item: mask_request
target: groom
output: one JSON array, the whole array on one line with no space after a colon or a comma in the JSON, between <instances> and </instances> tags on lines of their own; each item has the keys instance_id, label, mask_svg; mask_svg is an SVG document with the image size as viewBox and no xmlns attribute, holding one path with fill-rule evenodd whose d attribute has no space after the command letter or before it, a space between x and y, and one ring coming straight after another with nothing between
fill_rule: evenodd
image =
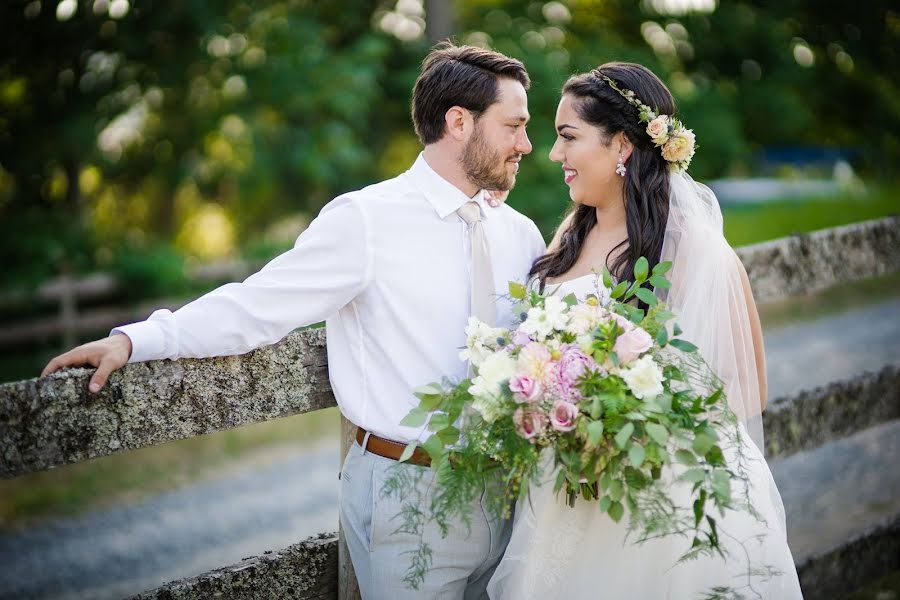
<instances>
[{"instance_id":1,"label":"groom","mask_svg":"<svg viewBox=\"0 0 900 600\"><path fill-rule=\"evenodd\" d=\"M432 550L432 565L419 591L409 590L402 581L419 538L396 533L400 504L378 493L389 468L427 469L427 455L415 454L409 463L397 463L406 443L427 438L427 430L400 426L400 421L417 402L411 389L447 376L463 379L467 368L457 355L465 343L464 331L470 314L511 326L503 296L508 280L523 281L532 263L546 248L534 223L504 204L491 203L487 190L508 190L513 187L521 158L533 149L526 134L528 74L521 62L488 50L445 43L436 47L425 59L413 91L412 114L415 130L425 148L413 165L400 176L339 197L327 204L291 249L242 282L227 284L174 311L156 310L147 320L114 329L109 337L80 346L49 361L42 376L65 367L89 364L97 367L88 388L97 393L112 372L128 362L240 354L277 341L298 327L326 320L329 376L341 412L359 429L341 472L340 518L363 599L444 598L481 598L509 538L510 523L496 521L480 500L471 507L471 527L459 522L444 539L435 528L424 531ZM420 477L424 499L429 477Z\"/></svg>"}]
</instances>

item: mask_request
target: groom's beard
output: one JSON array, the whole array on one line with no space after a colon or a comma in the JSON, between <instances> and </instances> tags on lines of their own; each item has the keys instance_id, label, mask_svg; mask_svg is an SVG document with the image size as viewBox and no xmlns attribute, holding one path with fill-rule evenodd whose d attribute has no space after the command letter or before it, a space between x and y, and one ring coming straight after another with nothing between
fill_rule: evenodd
<instances>
[{"instance_id":1,"label":"groom's beard","mask_svg":"<svg viewBox=\"0 0 900 600\"><path fill-rule=\"evenodd\" d=\"M463 149L461 161L464 172L470 181L481 189L505 191L511 189L515 183L515 174L510 174L507 169L507 160L520 158L518 154L505 158L501 156L500 152L491 149L484 140L480 128L476 126L474 133Z\"/></svg>"}]
</instances>

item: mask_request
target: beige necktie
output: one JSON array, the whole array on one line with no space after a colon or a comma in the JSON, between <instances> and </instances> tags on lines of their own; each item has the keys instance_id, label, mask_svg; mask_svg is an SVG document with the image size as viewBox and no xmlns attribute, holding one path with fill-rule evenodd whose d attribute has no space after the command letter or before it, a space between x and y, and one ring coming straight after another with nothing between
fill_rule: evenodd
<instances>
[{"instance_id":1,"label":"beige necktie","mask_svg":"<svg viewBox=\"0 0 900 600\"><path fill-rule=\"evenodd\" d=\"M494 300L494 285L489 250L479 206L476 202L471 201L458 208L457 213L467 224L469 228L471 245L471 266L470 270L471 286L471 314L491 326L496 323L496 310Z\"/></svg>"}]
</instances>

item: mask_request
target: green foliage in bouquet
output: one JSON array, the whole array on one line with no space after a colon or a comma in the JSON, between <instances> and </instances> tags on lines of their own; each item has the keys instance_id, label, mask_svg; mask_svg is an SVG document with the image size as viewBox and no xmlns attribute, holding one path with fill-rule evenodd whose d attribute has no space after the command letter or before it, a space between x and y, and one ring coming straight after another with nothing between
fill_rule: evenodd
<instances>
[{"instance_id":1,"label":"green foliage in bouquet","mask_svg":"<svg viewBox=\"0 0 900 600\"><path fill-rule=\"evenodd\" d=\"M521 322L514 331L491 327L472 319L467 330L467 347L462 355L470 360L475 376L457 383L430 384L414 390L420 402L400 424L426 428L430 433L421 446L432 459L433 489L425 506L405 506L398 531L421 535L427 522L435 522L445 536L454 523L469 524L469 506L490 485L498 490L486 497L495 517L508 517L514 500L527 503L529 486L548 470L555 474L555 489L569 505L590 501L617 523L628 514L628 528L636 543L662 536L681 535L691 540L680 560L722 551L716 517L731 509L754 511L747 501L748 486L736 417L728 408L721 380L709 369L693 344L678 337L681 332L672 314L652 291L671 287L665 276L672 263L659 263L651 270L643 257L636 264L633 281L614 282L608 271L602 272L603 287L580 303L573 294L563 298L510 282L509 293ZM417 589L430 565L431 548L423 541L415 553L405 582ZM380 493L404 498L414 484L409 470L399 469L386 481ZM672 497L672 487L677 481L691 491L689 505ZM400 461L410 458L418 443L410 443Z\"/></svg>"}]
</instances>

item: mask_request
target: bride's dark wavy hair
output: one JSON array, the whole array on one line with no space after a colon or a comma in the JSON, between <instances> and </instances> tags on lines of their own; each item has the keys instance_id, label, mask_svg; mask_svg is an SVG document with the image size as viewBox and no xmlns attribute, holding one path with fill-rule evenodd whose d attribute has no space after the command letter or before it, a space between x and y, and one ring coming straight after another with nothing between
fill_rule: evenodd
<instances>
[{"instance_id":1,"label":"bride's dark wavy hair","mask_svg":"<svg viewBox=\"0 0 900 600\"><path fill-rule=\"evenodd\" d=\"M636 261L641 255L648 259L651 268L659 262L668 215L670 189L668 163L663 159L660 148L655 146L646 131L646 123L639 122L639 110L630 104L600 76L609 77L620 87L633 91L639 100L661 115L674 115L675 102L668 88L652 71L638 64L611 61L590 72L573 76L564 85L562 93L576 98L575 108L580 118L598 128L606 145L610 144L617 133L622 131L634 147L626 163L627 171L624 181L627 238L610 251L605 260L607 264L610 255L623 245L627 247L608 268L618 280L632 279ZM597 222L595 207L576 204L563 222L569 224L561 236L558 248L535 261L528 276L538 278L542 288L548 277L558 277L571 269L579 256L588 234Z\"/></svg>"}]
</instances>

